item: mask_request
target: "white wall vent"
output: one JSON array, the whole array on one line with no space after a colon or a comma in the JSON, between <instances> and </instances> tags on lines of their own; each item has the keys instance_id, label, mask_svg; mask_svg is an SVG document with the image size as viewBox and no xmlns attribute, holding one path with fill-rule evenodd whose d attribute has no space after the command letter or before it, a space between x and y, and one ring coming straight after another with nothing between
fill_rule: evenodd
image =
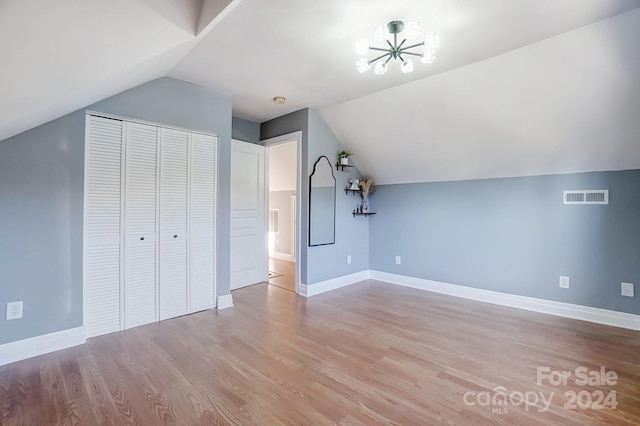
<instances>
[{"instance_id":1,"label":"white wall vent","mask_svg":"<svg viewBox=\"0 0 640 426\"><path fill-rule=\"evenodd\" d=\"M609 190L571 190L569 191L563 191L563 200L564 204L609 204Z\"/></svg>"}]
</instances>

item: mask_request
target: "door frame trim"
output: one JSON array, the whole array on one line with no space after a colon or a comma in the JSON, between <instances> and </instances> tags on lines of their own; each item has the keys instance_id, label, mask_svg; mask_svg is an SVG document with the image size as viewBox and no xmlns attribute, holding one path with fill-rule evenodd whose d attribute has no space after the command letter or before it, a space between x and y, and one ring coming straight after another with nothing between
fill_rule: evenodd
<instances>
[{"instance_id":1,"label":"door frame trim","mask_svg":"<svg viewBox=\"0 0 640 426\"><path fill-rule=\"evenodd\" d=\"M296 224L295 236L296 244L294 256L295 256L295 293L300 294L301 271L300 266L301 234L301 190L302 185L301 181L302 177L302 130L270 138L259 141L267 148L289 142L296 142L297 151L296 184ZM265 168L267 176L267 181L266 190L268 194L268 162ZM266 203L265 215L268 215L268 203ZM265 157L267 162L268 160L268 148ZM266 254L268 257L268 246Z\"/></svg>"}]
</instances>

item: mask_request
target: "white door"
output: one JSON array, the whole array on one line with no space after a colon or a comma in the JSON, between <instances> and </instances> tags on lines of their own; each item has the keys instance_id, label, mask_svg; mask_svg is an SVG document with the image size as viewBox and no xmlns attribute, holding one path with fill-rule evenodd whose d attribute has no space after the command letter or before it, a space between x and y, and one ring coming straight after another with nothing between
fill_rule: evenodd
<instances>
[{"instance_id":1,"label":"white door","mask_svg":"<svg viewBox=\"0 0 640 426\"><path fill-rule=\"evenodd\" d=\"M157 226L156 222L157 184L157 167L158 127L125 122L125 154L126 158L124 220L125 225L124 248L124 294L121 300L124 328L127 329L157 321L156 293L157 289L156 278L156 242Z\"/></svg>"},{"instance_id":2,"label":"white door","mask_svg":"<svg viewBox=\"0 0 640 426\"><path fill-rule=\"evenodd\" d=\"M213 308L215 304L215 258L216 236L216 212L217 138L214 136L192 133L190 151L190 199L189 264L190 277L189 281L190 313Z\"/></svg>"},{"instance_id":3,"label":"white door","mask_svg":"<svg viewBox=\"0 0 640 426\"><path fill-rule=\"evenodd\" d=\"M120 303L121 209L122 199L121 177L122 147L122 121L92 116L87 116L86 124L85 161L85 198L84 243L85 319L84 324L88 338L121 330Z\"/></svg>"},{"instance_id":4,"label":"white door","mask_svg":"<svg viewBox=\"0 0 640 426\"><path fill-rule=\"evenodd\" d=\"M187 314L187 213L188 191L188 162L189 132L162 128L160 132L159 229L159 319L163 320Z\"/></svg>"},{"instance_id":5,"label":"white door","mask_svg":"<svg viewBox=\"0 0 640 426\"><path fill-rule=\"evenodd\" d=\"M232 140L231 167L231 238L230 247L231 275L230 290L235 289L267 280L268 275L267 266L267 235L265 224L265 148L258 145Z\"/></svg>"}]
</instances>

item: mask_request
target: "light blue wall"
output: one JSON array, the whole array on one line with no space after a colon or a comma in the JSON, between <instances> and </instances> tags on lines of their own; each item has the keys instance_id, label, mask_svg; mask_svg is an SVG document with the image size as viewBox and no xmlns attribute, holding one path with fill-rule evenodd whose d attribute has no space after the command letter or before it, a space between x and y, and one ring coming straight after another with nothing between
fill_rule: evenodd
<instances>
[{"instance_id":1,"label":"light blue wall","mask_svg":"<svg viewBox=\"0 0 640 426\"><path fill-rule=\"evenodd\" d=\"M465 286L631 313L640 314L640 303L637 298L621 297L620 281L634 282L638 294L640 283L640 170L500 179L379 186L372 199L378 214L370 219L370 269ZM609 189L610 205L563 205L562 191L575 189ZM558 283L559 275L570 276L570 289L560 289ZM395 265L395 255L402 255L402 265Z\"/></svg>"},{"instance_id":2,"label":"light blue wall","mask_svg":"<svg viewBox=\"0 0 640 426\"><path fill-rule=\"evenodd\" d=\"M308 285L369 269L368 245L369 241L369 224L364 217L352 218L351 211L360 201L359 197L345 194L344 189L347 185L348 179L361 177L355 166L344 172L334 171L337 182L336 213L336 244L314 247L308 247L308 217L309 174L319 156L326 155L333 164L337 153L343 148L318 111L311 109L304 109L261 124L261 139L266 139L302 130L302 153L301 236L302 240L300 266L302 283ZM347 255L352 255L352 265L347 265Z\"/></svg>"},{"instance_id":3,"label":"light blue wall","mask_svg":"<svg viewBox=\"0 0 640 426\"><path fill-rule=\"evenodd\" d=\"M261 144L260 139L260 124L250 121L234 117L232 117L232 139L248 142L255 144Z\"/></svg>"},{"instance_id":4,"label":"light blue wall","mask_svg":"<svg viewBox=\"0 0 640 426\"><path fill-rule=\"evenodd\" d=\"M71 328L82 326L82 234L83 210L84 115L75 113L0 142L0 344ZM20 300L24 302L22 320L5 321L6 303Z\"/></svg>"},{"instance_id":5,"label":"light blue wall","mask_svg":"<svg viewBox=\"0 0 640 426\"><path fill-rule=\"evenodd\" d=\"M360 172L354 167L345 169L345 171L337 171L334 165L334 174L336 178L336 233L335 244L315 247L308 247L307 270L307 284L311 284L369 269L369 219L364 217L353 217L351 213L355 206L361 202L359 195L346 194L344 190L348 185L348 180L352 178L361 178ZM316 160L323 155L327 156L332 164L337 163L337 153L344 148L335 136L318 111L309 109L309 142L307 166L311 171ZM347 255L352 255L352 263L347 265Z\"/></svg>"},{"instance_id":6,"label":"light blue wall","mask_svg":"<svg viewBox=\"0 0 640 426\"><path fill-rule=\"evenodd\" d=\"M0 308L10 301L24 300L24 316L22 320L4 321L4 314L0 319L0 344L71 328L82 326L82 252L85 113L84 109L0 142L0 269L2 273L0 288ZM231 100L201 87L169 78L161 78L101 101L85 109L219 134L218 205L218 249L217 268L218 294L229 293L229 208L231 117Z\"/></svg>"}]
</instances>

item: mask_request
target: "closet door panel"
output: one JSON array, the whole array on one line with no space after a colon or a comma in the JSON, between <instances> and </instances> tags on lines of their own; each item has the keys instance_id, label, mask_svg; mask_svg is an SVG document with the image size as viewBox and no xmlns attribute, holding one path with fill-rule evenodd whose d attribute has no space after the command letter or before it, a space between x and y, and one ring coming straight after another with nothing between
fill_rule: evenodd
<instances>
[{"instance_id":1,"label":"closet door panel","mask_svg":"<svg viewBox=\"0 0 640 426\"><path fill-rule=\"evenodd\" d=\"M216 204L217 148L217 137L198 134L192 134L190 154L190 223L189 255L190 267L190 312L195 312L215 307L215 273L216 221L215 208Z\"/></svg>"},{"instance_id":2,"label":"closet door panel","mask_svg":"<svg viewBox=\"0 0 640 426\"><path fill-rule=\"evenodd\" d=\"M126 155L125 178L125 221L124 286L125 292L123 301L124 307L124 321L125 329L157 321L156 243L157 227L156 223L157 199L157 155L158 127L133 123L125 123L125 149Z\"/></svg>"},{"instance_id":3,"label":"closet door panel","mask_svg":"<svg viewBox=\"0 0 640 426\"><path fill-rule=\"evenodd\" d=\"M170 129L162 129L160 141L160 238L159 269L160 276L159 291L159 312L160 320L187 314L187 249L188 237L187 233L188 201L188 158L189 132Z\"/></svg>"},{"instance_id":4,"label":"closet door panel","mask_svg":"<svg viewBox=\"0 0 640 426\"><path fill-rule=\"evenodd\" d=\"M85 305L85 327L88 338L120 330L120 288L121 194L122 132L123 125L121 121L87 115L86 121L85 156L85 242L84 253Z\"/></svg>"}]
</instances>

